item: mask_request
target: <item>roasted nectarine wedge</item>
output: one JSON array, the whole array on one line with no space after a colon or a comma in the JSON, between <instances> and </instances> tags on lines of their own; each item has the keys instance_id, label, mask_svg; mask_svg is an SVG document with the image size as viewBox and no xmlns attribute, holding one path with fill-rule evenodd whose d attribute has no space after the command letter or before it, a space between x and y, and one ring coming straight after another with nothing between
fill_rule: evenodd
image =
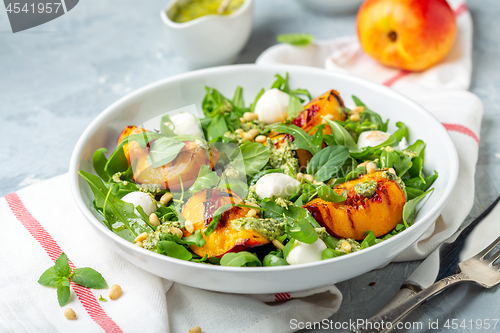
<instances>
[{"instance_id":1,"label":"roasted nectarine wedge","mask_svg":"<svg viewBox=\"0 0 500 333\"><path fill-rule=\"evenodd\" d=\"M401 222L403 209L406 199L403 191L395 181L388 178L384 172L377 172L336 186L335 191L340 194L347 189L347 200L340 203L329 202L318 198L303 206L311 213L313 217L333 235L343 238L351 238L357 240L364 239L365 232L372 230L377 237L386 234L395 228L397 224Z\"/></svg>"},{"instance_id":2,"label":"roasted nectarine wedge","mask_svg":"<svg viewBox=\"0 0 500 333\"><path fill-rule=\"evenodd\" d=\"M204 236L206 243L203 247L191 246L191 250L202 258L205 254L209 257L219 257L228 252L238 252L250 248L262 245L269 243L269 240L257 232L252 230L239 230L232 228L231 224L233 220L247 216L249 208L241 207L232 207L224 212L215 231L208 237ZM212 220L215 212L220 207L227 204L241 204L243 201L240 197L228 190L214 189L210 190L203 190L198 192L192 196L183 208L182 213L185 219L193 222L194 230L200 229L204 231L208 226ZM186 231L185 236L191 235Z\"/></svg>"},{"instance_id":3,"label":"roasted nectarine wedge","mask_svg":"<svg viewBox=\"0 0 500 333\"><path fill-rule=\"evenodd\" d=\"M158 184L164 189L169 189L173 191L177 191L181 189L181 181L179 175L182 177L182 185L186 191L194 182L199 173L201 166L206 165L213 168L220 156L220 152L213 148L209 151L194 141L186 141L184 146L173 161L160 167L154 168L150 166L147 161L149 154L149 147L141 148L137 142L133 141L124 145L123 149L129 165L137 159L137 163L134 170L133 178L137 183L146 184ZM119 138L118 143L127 136L144 132L146 131L141 128L133 126L128 126L122 132Z\"/></svg>"},{"instance_id":4,"label":"roasted nectarine wedge","mask_svg":"<svg viewBox=\"0 0 500 333\"><path fill-rule=\"evenodd\" d=\"M344 103L338 92L334 90L331 90L312 100L304 107L304 111L297 117L293 120L293 124L301 128L308 133L316 126L322 123L323 117L329 114L333 116L333 120L346 120L346 115L342 110ZM324 134L332 134L330 126L325 126L324 131L323 129ZM310 134L314 134L314 132Z\"/></svg>"}]
</instances>

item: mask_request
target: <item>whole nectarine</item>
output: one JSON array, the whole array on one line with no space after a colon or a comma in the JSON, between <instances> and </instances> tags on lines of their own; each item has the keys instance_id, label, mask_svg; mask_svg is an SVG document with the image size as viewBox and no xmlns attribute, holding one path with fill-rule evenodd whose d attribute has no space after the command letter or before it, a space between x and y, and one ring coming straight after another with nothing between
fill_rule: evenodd
<instances>
[{"instance_id":1,"label":"whole nectarine","mask_svg":"<svg viewBox=\"0 0 500 333\"><path fill-rule=\"evenodd\" d=\"M357 31L360 42L366 53L386 66L398 68L410 71L422 71L434 65L444 59L451 49L455 40L457 27L455 15L446 0L366 0L360 8L357 17Z\"/></svg>"}]
</instances>

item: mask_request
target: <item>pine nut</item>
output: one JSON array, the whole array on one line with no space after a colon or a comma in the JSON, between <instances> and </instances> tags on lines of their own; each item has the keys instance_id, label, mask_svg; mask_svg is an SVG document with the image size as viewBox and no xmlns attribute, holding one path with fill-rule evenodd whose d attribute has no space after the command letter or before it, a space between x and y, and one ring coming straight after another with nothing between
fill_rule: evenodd
<instances>
[{"instance_id":1,"label":"pine nut","mask_svg":"<svg viewBox=\"0 0 500 333\"><path fill-rule=\"evenodd\" d=\"M350 120L354 122L358 122L360 121L360 117L359 114L355 113L356 114L352 114L350 117Z\"/></svg>"},{"instance_id":2,"label":"pine nut","mask_svg":"<svg viewBox=\"0 0 500 333\"><path fill-rule=\"evenodd\" d=\"M202 333L202 331L200 327L194 327L190 329L189 329L188 333Z\"/></svg>"},{"instance_id":3,"label":"pine nut","mask_svg":"<svg viewBox=\"0 0 500 333\"><path fill-rule=\"evenodd\" d=\"M160 199L160 203L164 204L165 206L172 198L172 194L170 193L165 193Z\"/></svg>"},{"instance_id":4,"label":"pine nut","mask_svg":"<svg viewBox=\"0 0 500 333\"><path fill-rule=\"evenodd\" d=\"M262 208L256 204L252 202L245 202L245 205L255 207L254 210L258 211L256 212L258 213L260 212L260 208Z\"/></svg>"},{"instance_id":5,"label":"pine nut","mask_svg":"<svg viewBox=\"0 0 500 333\"><path fill-rule=\"evenodd\" d=\"M243 132L244 132L244 130L240 128L240 129L235 130L235 133L240 134Z\"/></svg>"},{"instance_id":6,"label":"pine nut","mask_svg":"<svg viewBox=\"0 0 500 333\"><path fill-rule=\"evenodd\" d=\"M246 140L252 141L254 137L248 133L242 133L242 137Z\"/></svg>"},{"instance_id":7,"label":"pine nut","mask_svg":"<svg viewBox=\"0 0 500 333\"><path fill-rule=\"evenodd\" d=\"M248 217L255 217L257 215L257 211L254 209L250 209L247 214Z\"/></svg>"},{"instance_id":8,"label":"pine nut","mask_svg":"<svg viewBox=\"0 0 500 333\"><path fill-rule=\"evenodd\" d=\"M259 130L254 128L254 129L249 130L247 133L253 136L254 137L255 137L259 134Z\"/></svg>"},{"instance_id":9,"label":"pine nut","mask_svg":"<svg viewBox=\"0 0 500 333\"><path fill-rule=\"evenodd\" d=\"M109 293L109 297L111 300L115 300L119 298L122 294L122 290L120 286L116 284L112 286Z\"/></svg>"},{"instance_id":10,"label":"pine nut","mask_svg":"<svg viewBox=\"0 0 500 333\"><path fill-rule=\"evenodd\" d=\"M363 162L359 164L358 163L358 167L365 167L366 168L368 163L371 161L366 161L364 162Z\"/></svg>"},{"instance_id":11,"label":"pine nut","mask_svg":"<svg viewBox=\"0 0 500 333\"><path fill-rule=\"evenodd\" d=\"M192 221L188 220L186 220L184 224L185 229L190 233L193 233L194 231L194 226Z\"/></svg>"},{"instance_id":12,"label":"pine nut","mask_svg":"<svg viewBox=\"0 0 500 333\"><path fill-rule=\"evenodd\" d=\"M160 226L160 221L158 217L155 213L152 213L149 217L149 221L151 225L156 226Z\"/></svg>"},{"instance_id":13,"label":"pine nut","mask_svg":"<svg viewBox=\"0 0 500 333\"><path fill-rule=\"evenodd\" d=\"M146 232L144 232L140 234L135 238L134 242L141 242L145 240L148 236L148 233Z\"/></svg>"},{"instance_id":14,"label":"pine nut","mask_svg":"<svg viewBox=\"0 0 500 333\"><path fill-rule=\"evenodd\" d=\"M312 175L308 174L304 174L304 178L308 181L312 183L314 182L314 177Z\"/></svg>"},{"instance_id":15,"label":"pine nut","mask_svg":"<svg viewBox=\"0 0 500 333\"><path fill-rule=\"evenodd\" d=\"M184 237L183 236L183 232L180 229L175 227L171 227L169 230L169 231L172 235L176 235L180 238Z\"/></svg>"},{"instance_id":16,"label":"pine nut","mask_svg":"<svg viewBox=\"0 0 500 333\"><path fill-rule=\"evenodd\" d=\"M392 168L389 168L388 171L389 172L395 175L396 175L396 171Z\"/></svg>"},{"instance_id":17,"label":"pine nut","mask_svg":"<svg viewBox=\"0 0 500 333\"><path fill-rule=\"evenodd\" d=\"M296 174L296 179L300 182L304 176L304 174L299 172L299 173Z\"/></svg>"},{"instance_id":18,"label":"pine nut","mask_svg":"<svg viewBox=\"0 0 500 333\"><path fill-rule=\"evenodd\" d=\"M139 247L143 247L143 243L140 241L136 242L133 244Z\"/></svg>"},{"instance_id":19,"label":"pine nut","mask_svg":"<svg viewBox=\"0 0 500 333\"><path fill-rule=\"evenodd\" d=\"M359 106L355 107L355 108L351 110L351 113L356 113L360 114L364 112L365 108L364 106Z\"/></svg>"},{"instance_id":20,"label":"pine nut","mask_svg":"<svg viewBox=\"0 0 500 333\"><path fill-rule=\"evenodd\" d=\"M368 174L372 174L376 172L377 168L375 164L372 162L368 162L366 165L366 169Z\"/></svg>"},{"instance_id":21,"label":"pine nut","mask_svg":"<svg viewBox=\"0 0 500 333\"><path fill-rule=\"evenodd\" d=\"M256 120L258 119L258 115L254 113L250 112L245 112L243 116L243 118L247 121L251 121Z\"/></svg>"},{"instance_id":22,"label":"pine nut","mask_svg":"<svg viewBox=\"0 0 500 333\"><path fill-rule=\"evenodd\" d=\"M315 180L314 179L313 184L317 185L321 185L325 183L323 182L318 182Z\"/></svg>"},{"instance_id":23,"label":"pine nut","mask_svg":"<svg viewBox=\"0 0 500 333\"><path fill-rule=\"evenodd\" d=\"M266 142L266 138L267 140L266 136L262 135L258 135L255 139L255 142L262 143Z\"/></svg>"},{"instance_id":24,"label":"pine nut","mask_svg":"<svg viewBox=\"0 0 500 333\"><path fill-rule=\"evenodd\" d=\"M240 121L242 124L246 122L246 120L242 117L238 118L240 119Z\"/></svg>"},{"instance_id":25,"label":"pine nut","mask_svg":"<svg viewBox=\"0 0 500 333\"><path fill-rule=\"evenodd\" d=\"M272 243L277 249L282 250L285 248L284 246L279 240L275 239L272 242Z\"/></svg>"},{"instance_id":26,"label":"pine nut","mask_svg":"<svg viewBox=\"0 0 500 333\"><path fill-rule=\"evenodd\" d=\"M341 245L341 250L346 251L344 252L350 253L352 248L349 242L347 241L343 241Z\"/></svg>"},{"instance_id":27,"label":"pine nut","mask_svg":"<svg viewBox=\"0 0 500 333\"><path fill-rule=\"evenodd\" d=\"M332 114L328 114L324 117L327 119L333 121L334 120L334 116Z\"/></svg>"},{"instance_id":28,"label":"pine nut","mask_svg":"<svg viewBox=\"0 0 500 333\"><path fill-rule=\"evenodd\" d=\"M76 318L76 314L72 308L66 308L64 312L64 316L68 319L71 320L75 320Z\"/></svg>"}]
</instances>

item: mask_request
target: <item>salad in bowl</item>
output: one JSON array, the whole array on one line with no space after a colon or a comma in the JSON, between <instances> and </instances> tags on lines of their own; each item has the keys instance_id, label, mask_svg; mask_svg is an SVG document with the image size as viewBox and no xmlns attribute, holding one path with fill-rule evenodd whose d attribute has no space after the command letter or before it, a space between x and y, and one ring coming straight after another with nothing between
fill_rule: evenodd
<instances>
[{"instance_id":1,"label":"salad in bowl","mask_svg":"<svg viewBox=\"0 0 500 333\"><path fill-rule=\"evenodd\" d=\"M93 209L101 215L101 221L109 230L137 246L164 256L206 265L235 266L284 266L310 263L350 255L384 241L410 228L415 219L418 203L433 191L432 186L438 176L437 172L424 172L426 142L411 137L407 124L397 121L393 131L389 131L389 122L355 96L342 96L333 88L314 98L304 87L290 87L287 73L277 74L267 89L262 89L249 104L245 102L242 86L235 87L234 96L225 96L214 87L206 87L199 114L194 106L186 111L166 113L148 128L139 124L129 124L120 132L113 152L103 148L95 150L92 159L94 173L79 170L79 176L87 182L93 194ZM344 102L344 98L352 98L354 104L350 109Z\"/></svg>"}]
</instances>

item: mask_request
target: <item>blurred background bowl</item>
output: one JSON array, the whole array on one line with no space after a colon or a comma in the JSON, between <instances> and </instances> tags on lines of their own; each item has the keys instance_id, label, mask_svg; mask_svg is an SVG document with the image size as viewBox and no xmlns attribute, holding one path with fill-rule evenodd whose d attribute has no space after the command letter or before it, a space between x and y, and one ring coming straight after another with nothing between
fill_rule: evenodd
<instances>
[{"instance_id":1,"label":"blurred background bowl","mask_svg":"<svg viewBox=\"0 0 500 333\"><path fill-rule=\"evenodd\" d=\"M309 9L322 14L332 15L349 14L354 13L359 7L364 0L297 0L304 8Z\"/></svg>"},{"instance_id":2,"label":"blurred background bowl","mask_svg":"<svg viewBox=\"0 0 500 333\"><path fill-rule=\"evenodd\" d=\"M160 12L160 16L164 24L168 42L179 56L193 69L213 66L224 65L232 63L248 41L251 33L253 20L253 4L254 0L245 0L241 7L233 13L229 15L208 15L200 17L184 23L177 23L172 20L181 6L192 0L173 0Z\"/></svg>"}]
</instances>

